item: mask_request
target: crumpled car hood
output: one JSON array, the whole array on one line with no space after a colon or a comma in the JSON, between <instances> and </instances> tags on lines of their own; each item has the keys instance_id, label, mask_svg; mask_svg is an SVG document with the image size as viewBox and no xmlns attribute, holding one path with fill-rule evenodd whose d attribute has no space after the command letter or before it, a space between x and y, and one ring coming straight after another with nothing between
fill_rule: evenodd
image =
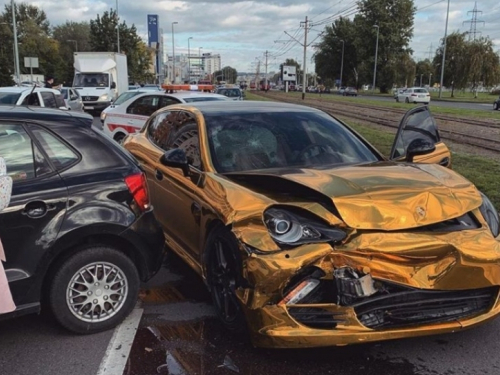
<instances>
[{"instance_id":1,"label":"crumpled car hood","mask_svg":"<svg viewBox=\"0 0 500 375\"><path fill-rule=\"evenodd\" d=\"M255 175L272 175L294 183L288 188L293 191L293 185L300 184L316 191L327 197L331 198L343 221L352 228L370 230L399 230L413 228L437 223L460 216L480 206L482 201L478 191L472 183L451 170L436 165L426 164L406 164L387 162L381 162L368 165L349 166L329 169L274 169L270 171L256 171L237 174L246 176ZM272 186L266 186L266 190L272 190Z\"/></svg>"}]
</instances>

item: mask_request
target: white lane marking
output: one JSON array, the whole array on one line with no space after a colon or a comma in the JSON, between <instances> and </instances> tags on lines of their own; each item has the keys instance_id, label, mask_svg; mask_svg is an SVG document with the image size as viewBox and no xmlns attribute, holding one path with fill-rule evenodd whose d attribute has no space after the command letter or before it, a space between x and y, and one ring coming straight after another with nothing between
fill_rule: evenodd
<instances>
[{"instance_id":1,"label":"white lane marking","mask_svg":"<svg viewBox=\"0 0 500 375\"><path fill-rule=\"evenodd\" d=\"M122 375L124 371L130 352L143 312L143 308L135 308L125 320L120 325L116 327L105 353L98 370L97 375Z\"/></svg>"}]
</instances>

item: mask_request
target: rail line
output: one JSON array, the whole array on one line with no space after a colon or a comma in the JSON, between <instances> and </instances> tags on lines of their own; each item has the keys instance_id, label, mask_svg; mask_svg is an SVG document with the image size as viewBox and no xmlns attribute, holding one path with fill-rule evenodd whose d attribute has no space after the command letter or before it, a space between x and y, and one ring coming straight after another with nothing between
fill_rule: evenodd
<instances>
[{"instance_id":1,"label":"rail line","mask_svg":"<svg viewBox=\"0 0 500 375\"><path fill-rule=\"evenodd\" d=\"M398 129L399 121L387 118L382 118L374 113L364 114L360 114L347 109L336 107L334 102L314 99L306 99L306 103L299 98L288 97L284 99L282 95L268 94L259 94L259 95L285 102L297 104L306 104L310 106L324 111L333 115L337 115L359 120L371 122L383 126ZM500 140L468 133L453 130L448 127L439 127L440 133L442 138L458 143L481 148L495 152L500 153ZM433 116L438 120L474 125L478 127L495 128L500 129L500 125L478 121L438 115ZM369 109L386 113L389 112L403 115L405 111L397 109L362 105L362 109ZM342 102L341 104L350 107L360 108L359 104L352 104L348 102Z\"/></svg>"}]
</instances>

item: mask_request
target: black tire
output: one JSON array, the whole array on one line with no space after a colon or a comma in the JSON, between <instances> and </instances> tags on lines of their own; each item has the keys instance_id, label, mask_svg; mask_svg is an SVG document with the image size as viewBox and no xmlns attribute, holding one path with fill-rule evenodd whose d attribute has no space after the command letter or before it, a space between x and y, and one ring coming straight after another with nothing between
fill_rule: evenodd
<instances>
[{"instance_id":1,"label":"black tire","mask_svg":"<svg viewBox=\"0 0 500 375\"><path fill-rule=\"evenodd\" d=\"M406 98L405 101L405 103L410 103L409 98Z\"/></svg>"},{"instance_id":2,"label":"black tire","mask_svg":"<svg viewBox=\"0 0 500 375\"><path fill-rule=\"evenodd\" d=\"M396 102L398 102L399 104L400 100L399 102L399 97L396 97Z\"/></svg>"},{"instance_id":3,"label":"black tire","mask_svg":"<svg viewBox=\"0 0 500 375\"><path fill-rule=\"evenodd\" d=\"M119 144L123 144L124 138L125 140L126 135L122 133L117 133L114 137L113 139Z\"/></svg>"},{"instance_id":4,"label":"black tire","mask_svg":"<svg viewBox=\"0 0 500 375\"><path fill-rule=\"evenodd\" d=\"M209 235L206 243L205 252L207 282L217 315L227 330L240 332L246 329L246 323L241 304L237 297L235 291L242 283L241 262L237 241L233 234L226 228L221 226L213 230Z\"/></svg>"},{"instance_id":5,"label":"black tire","mask_svg":"<svg viewBox=\"0 0 500 375\"><path fill-rule=\"evenodd\" d=\"M499 106L498 103L494 103L493 108L493 110L499 110Z\"/></svg>"},{"instance_id":6,"label":"black tire","mask_svg":"<svg viewBox=\"0 0 500 375\"><path fill-rule=\"evenodd\" d=\"M116 326L126 318L135 306L137 300L140 282L138 272L133 262L123 253L110 247L102 245L88 245L81 248L61 264L51 281L49 289L49 305L57 321L64 327L73 332L83 334L89 334L107 330ZM100 317L103 312L108 316ZM72 301L73 308L70 307Z\"/></svg>"}]
</instances>

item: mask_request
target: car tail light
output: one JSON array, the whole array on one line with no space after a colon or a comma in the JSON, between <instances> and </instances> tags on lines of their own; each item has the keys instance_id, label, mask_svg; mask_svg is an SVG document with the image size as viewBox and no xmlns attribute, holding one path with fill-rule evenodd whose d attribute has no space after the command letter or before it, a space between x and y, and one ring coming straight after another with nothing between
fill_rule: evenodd
<instances>
[{"instance_id":1,"label":"car tail light","mask_svg":"<svg viewBox=\"0 0 500 375\"><path fill-rule=\"evenodd\" d=\"M139 207L141 211L145 211L149 208L150 204L146 179L143 173L131 175L125 178L125 182L127 186L135 201Z\"/></svg>"}]
</instances>

